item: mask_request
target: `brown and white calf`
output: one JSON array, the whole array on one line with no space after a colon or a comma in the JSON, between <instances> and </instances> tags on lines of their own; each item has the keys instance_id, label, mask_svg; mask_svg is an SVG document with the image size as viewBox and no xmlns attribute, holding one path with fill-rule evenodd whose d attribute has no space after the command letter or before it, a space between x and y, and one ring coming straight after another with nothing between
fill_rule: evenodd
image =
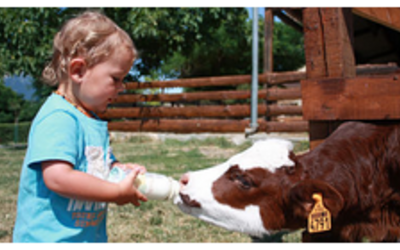
<instances>
[{"instance_id":1,"label":"brown and white calf","mask_svg":"<svg viewBox=\"0 0 400 250\"><path fill-rule=\"evenodd\" d=\"M175 201L183 212L226 229L245 233L257 237L284 229L294 230L307 227L307 220L315 202L312 196L316 193L322 194L324 206L331 212L331 230L312 234L307 231L303 232L303 241L361 241L365 239L372 241L396 241L400 236L400 130L399 126L377 125L358 122L349 122L342 125L327 139L313 150L305 154L297 156L292 152L293 147L291 142L279 139L273 139L256 142L252 147L232 157L222 164L203 170L188 173L182 176L181 181L183 185L179 197Z\"/></svg>"}]
</instances>

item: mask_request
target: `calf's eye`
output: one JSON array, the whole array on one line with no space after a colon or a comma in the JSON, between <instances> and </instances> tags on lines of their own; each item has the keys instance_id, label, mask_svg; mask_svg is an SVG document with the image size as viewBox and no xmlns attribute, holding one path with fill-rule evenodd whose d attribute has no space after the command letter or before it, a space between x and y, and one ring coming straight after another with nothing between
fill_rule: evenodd
<instances>
[{"instance_id":1,"label":"calf's eye","mask_svg":"<svg viewBox=\"0 0 400 250\"><path fill-rule=\"evenodd\" d=\"M237 177L236 181L237 179L240 188L247 190L251 188L253 186L252 181L247 178L243 176L237 176Z\"/></svg>"}]
</instances>

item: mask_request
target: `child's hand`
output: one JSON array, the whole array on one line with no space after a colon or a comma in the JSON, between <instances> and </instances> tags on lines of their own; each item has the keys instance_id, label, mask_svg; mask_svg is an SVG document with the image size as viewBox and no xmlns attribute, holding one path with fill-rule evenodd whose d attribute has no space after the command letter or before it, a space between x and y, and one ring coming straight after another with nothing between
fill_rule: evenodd
<instances>
[{"instance_id":1,"label":"child's hand","mask_svg":"<svg viewBox=\"0 0 400 250\"><path fill-rule=\"evenodd\" d=\"M137 177L139 173L145 172L145 168L141 166L137 165L136 167L132 166L132 170L122 181L117 184L119 189L119 195L116 201L115 202L119 205L123 205L129 203L131 203L136 206L140 206L139 200L143 201L147 201L147 198L141 193L137 189L134 185L135 180Z\"/></svg>"},{"instance_id":2,"label":"child's hand","mask_svg":"<svg viewBox=\"0 0 400 250\"><path fill-rule=\"evenodd\" d=\"M136 169L139 169L139 174L143 174L147 171L145 167L141 165L134 163L125 163L125 164L117 162L113 164L113 167L118 167L126 171L126 170L130 170L132 171Z\"/></svg>"}]
</instances>

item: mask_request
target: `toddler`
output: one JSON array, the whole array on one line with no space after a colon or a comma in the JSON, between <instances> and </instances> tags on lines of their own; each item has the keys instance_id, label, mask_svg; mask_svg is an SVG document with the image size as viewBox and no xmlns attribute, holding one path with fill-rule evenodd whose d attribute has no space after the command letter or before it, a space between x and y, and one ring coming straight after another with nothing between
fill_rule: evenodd
<instances>
[{"instance_id":1,"label":"toddler","mask_svg":"<svg viewBox=\"0 0 400 250\"><path fill-rule=\"evenodd\" d=\"M132 41L126 33L107 17L97 12L86 12L66 22L54 38L52 62L43 70L43 77L51 85L58 85L57 91L49 96L34 119L30 131L27 150L21 173L17 209L17 216L13 236L13 242L107 242L106 224L107 202L113 202L119 205L131 203L136 206L140 205L139 201L147 201L147 198L136 189L133 184L137 175L146 171L145 167L132 163L122 164L117 162L110 148L107 123L97 118L96 113L105 111L109 103L124 89L122 81L129 71L137 55ZM105 180L111 168L116 165L134 170L121 183L112 183Z\"/></svg>"}]
</instances>

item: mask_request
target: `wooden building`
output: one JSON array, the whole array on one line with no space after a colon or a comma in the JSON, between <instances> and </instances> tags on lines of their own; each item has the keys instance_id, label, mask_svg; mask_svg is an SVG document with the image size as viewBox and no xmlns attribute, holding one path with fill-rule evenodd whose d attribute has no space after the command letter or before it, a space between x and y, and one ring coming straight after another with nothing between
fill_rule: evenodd
<instances>
[{"instance_id":1,"label":"wooden building","mask_svg":"<svg viewBox=\"0 0 400 250\"><path fill-rule=\"evenodd\" d=\"M286 8L282 9L265 9L266 27L264 69L267 72L272 70L272 41L267 42L271 37L273 24L272 20L273 16L278 16L281 20L304 33L306 68L306 79L301 81L302 96L303 118L309 121L309 128L311 149L316 146L337 128L343 121L352 120L361 120L375 122L400 122L400 71L396 71L376 76L362 76L356 75L356 66L362 64L380 64L393 63L396 67L400 62L400 8Z\"/></svg>"}]
</instances>

